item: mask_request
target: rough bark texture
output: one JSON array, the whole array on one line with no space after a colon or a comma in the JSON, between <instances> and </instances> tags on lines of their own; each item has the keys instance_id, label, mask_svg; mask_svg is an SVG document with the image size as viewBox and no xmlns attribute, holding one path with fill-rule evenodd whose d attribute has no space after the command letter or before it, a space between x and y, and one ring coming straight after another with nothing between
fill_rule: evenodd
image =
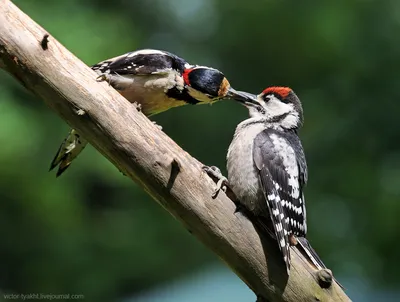
<instances>
[{"instance_id":1,"label":"rough bark texture","mask_svg":"<svg viewBox=\"0 0 400 302\"><path fill-rule=\"evenodd\" d=\"M51 36L47 37L48 42L42 40L47 32L33 21L8 0L0 0L0 66L13 75L21 84L34 93L73 127L81 132L88 140L122 172L140 185L195 236L218 255L254 292L260 301L348 301L349 299L335 282L328 289L324 289L318 284L319 275L308 263L296 249L292 249L292 269L288 278L275 242L268 238L260 238L250 221L240 214L235 214L235 205L222 192L215 200L210 197L215 186L211 179L202 172L200 163L188 154L122 97L105 83L97 83L95 73L73 55Z\"/></svg>"}]
</instances>

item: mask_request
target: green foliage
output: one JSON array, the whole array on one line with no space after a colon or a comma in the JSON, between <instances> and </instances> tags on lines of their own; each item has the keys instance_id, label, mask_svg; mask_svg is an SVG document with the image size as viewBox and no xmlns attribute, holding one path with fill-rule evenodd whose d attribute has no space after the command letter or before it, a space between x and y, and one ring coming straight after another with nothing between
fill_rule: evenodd
<instances>
[{"instance_id":1,"label":"green foliage","mask_svg":"<svg viewBox=\"0 0 400 302\"><path fill-rule=\"evenodd\" d=\"M400 224L397 214L400 210L400 147L397 123L399 105L398 72L400 68L399 3L395 1L355 1L341 0L328 3L311 1L238 1L210 0L199 2L172 0L132 1L89 1L17 0L16 4L88 65L134 49L150 47L172 51L197 64L213 66L223 70L235 88L257 93L269 85L287 85L292 87L303 101L306 123L301 133L307 155L310 174L306 195L308 204L309 236L313 245L335 274L356 278L365 278L379 285L389 286L399 282L395 264L400 245L395 240ZM0 76L0 166L0 251L1 267L0 280L3 288L17 292L83 293L91 301L110 301L125 294L136 292L191 271L216 258L191 236L145 193L129 181L92 148L88 147L65 174L58 179L47 170L53 156L68 130L68 126L36 98L3 72ZM247 116L245 109L227 100L211 106L177 108L154 118L163 129L186 150L204 163L224 166L226 151L237 123Z\"/></svg>"}]
</instances>

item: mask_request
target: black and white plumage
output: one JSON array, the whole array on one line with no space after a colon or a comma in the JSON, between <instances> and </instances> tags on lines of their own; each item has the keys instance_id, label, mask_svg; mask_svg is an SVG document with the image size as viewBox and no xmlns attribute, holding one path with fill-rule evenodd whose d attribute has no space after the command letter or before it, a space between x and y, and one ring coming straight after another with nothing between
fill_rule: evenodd
<instances>
[{"instance_id":1,"label":"black and white plumage","mask_svg":"<svg viewBox=\"0 0 400 302\"><path fill-rule=\"evenodd\" d=\"M234 137L229 148L227 157L228 185L235 195L240 205L263 225L269 227L269 233L275 237L289 273L290 267L290 246L299 244L316 268L321 269L326 267L305 238L307 231L306 211L303 191L307 181L307 165L302 145L297 133L303 122L303 110L299 99L291 89L286 87L271 87L266 89L252 101L242 102L249 110L250 117L239 124L236 129Z\"/></svg>"},{"instance_id":2,"label":"black and white plumage","mask_svg":"<svg viewBox=\"0 0 400 302\"><path fill-rule=\"evenodd\" d=\"M197 104L199 101L190 96L185 89L185 84L182 76L185 69L192 67L185 60L171 53L164 51L149 49L145 49L132 52L97 63L91 67L99 75L98 79L101 81L106 81L130 102L141 104L141 108L144 114L149 116L166 110L171 107L180 106L186 104ZM147 97L146 101L143 99Z\"/></svg>"},{"instance_id":3,"label":"black and white plumage","mask_svg":"<svg viewBox=\"0 0 400 302\"><path fill-rule=\"evenodd\" d=\"M268 128L257 135L254 142L253 157L254 163L258 171L260 181L264 197L268 204L270 217L273 223L275 233L285 261L290 262L289 236L293 235L301 237L305 236L307 228L306 221L306 214L303 191L304 186L307 173L307 169L304 155L301 143L296 134L291 131L286 131L282 132L274 129Z\"/></svg>"},{"instance_id":4,"label":"black and white plumage","mask_svg":"<svg viewBox=\"0 0 400 302\"><path fill-rule=\"evenodd\" d=\"M97 81L106 81L131 103L138 104L141 110L145 115L149 116L163 112L171 108L191 104L210 104L223 98L240 99L244 100L248 97L239 91L234 90L222 72L216 69L204 66L191 65L183 59L169 52L151 49L144 49L129 53L97 63L91 67L98 75ZM50 166L50 171L59 165L57 176L61 175L86 146L87 142L76 130L72 129L60 147Z\"/></svg>"},{"instance_id":5,"label":"black and white plumage","mask_svg":"<svg viewBox=\"0 0 400 302\"><path fill-rule=\"evenodd\" d=\"M141 50L130 52L123 55L100 62L92 66L92 69L101 73L112 74L125 75L129 74L140 75L156 74L162 72L168 72L168 70L176 70L182 72L185 68L190 66L185 60L169 52L165 51L150 49Z\"/></svg>"}]
</instances>

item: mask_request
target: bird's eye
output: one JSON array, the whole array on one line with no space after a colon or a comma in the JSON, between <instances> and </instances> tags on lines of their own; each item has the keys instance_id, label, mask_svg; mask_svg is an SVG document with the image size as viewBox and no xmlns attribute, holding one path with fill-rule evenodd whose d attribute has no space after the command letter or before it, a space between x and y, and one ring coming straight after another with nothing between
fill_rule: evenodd
<instances>
[{"instance_id":1,"label":"bird's eye","mask_svg":"<svg viewBox=\"0 0 400 302\"><path fill-rule=\"evenodd\" d=\"M271 97L270 96L266 96L264 99L265 104L266 103L270 101Z\"/></svg>"}]
</instances>

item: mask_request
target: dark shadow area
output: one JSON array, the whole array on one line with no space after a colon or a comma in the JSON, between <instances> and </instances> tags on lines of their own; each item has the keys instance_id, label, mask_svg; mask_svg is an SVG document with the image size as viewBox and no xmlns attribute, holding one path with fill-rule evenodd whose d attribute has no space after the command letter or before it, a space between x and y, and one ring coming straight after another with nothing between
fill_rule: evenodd
<instances>
[{"instance_id":1,"label":"dark shadow area","mask_svg":"<svg viewBox=\"0 0 400 302\"><path fill-rule=\"evenodd\" d=\"M275 285L279 288L284 290L287 284L289 277L287 273L286 266L281 253L278 246L278 242L273 238L273 229L272 225L270 225L270 221L266 220L261 220L250 213L236 202L235 203L237 208L236 212L241 214L252 222L259 236L263 249L268 268L268 274L270 283Z\"/></svg>"}]
</instances>

